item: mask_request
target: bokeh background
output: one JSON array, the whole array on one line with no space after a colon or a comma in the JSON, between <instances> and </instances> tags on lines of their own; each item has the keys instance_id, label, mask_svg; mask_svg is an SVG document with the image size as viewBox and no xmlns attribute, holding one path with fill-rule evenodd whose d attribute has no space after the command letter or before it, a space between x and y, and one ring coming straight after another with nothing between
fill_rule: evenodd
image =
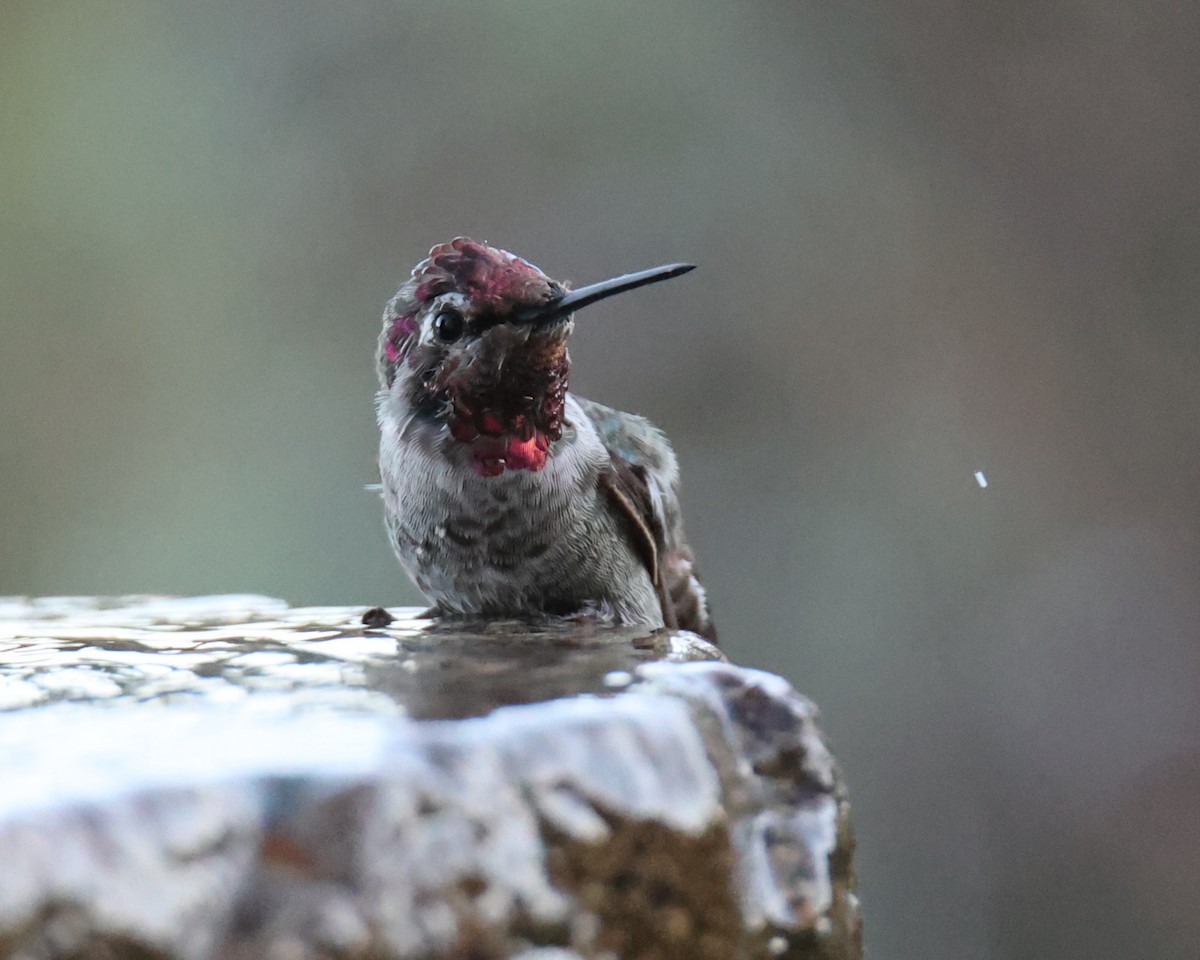
<instances>
[{"instance_id":1,"label":"bokeh background","mask_svg":"<svg viewBox=\"0 0 1200 960\"><path fill-rule=\"evenodd\" d=\"M516 0L512 2L9 0L0 11L0 593L268 592L300 604L416 602L388 552L370 482L375 479L372 357L382 304L432 243L466 233L519 252L556 276L582 282L676 258L703 265L688 278L612 301L580 318L573 352L578 392L653 417L673 437L683 465L690 529L729 653L782 673L818 701L853 790L871 958L1172 958L1200 956L1200 316L1200 5L1185 2L866 0L749 3Z\"/></svg>"}]
</instances>

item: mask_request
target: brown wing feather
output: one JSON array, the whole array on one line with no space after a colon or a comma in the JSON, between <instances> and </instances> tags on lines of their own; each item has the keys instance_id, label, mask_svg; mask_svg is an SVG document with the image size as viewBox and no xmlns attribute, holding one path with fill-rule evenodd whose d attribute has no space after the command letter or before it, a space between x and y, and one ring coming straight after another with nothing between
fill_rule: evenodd
<instances>
[{"instance_id":1,"label":"brown wing feather","mask_svg":"<svg viewBox=\"0 0 1200 960\"><path fill-rule=\"evenodd\" d=\"M715 642L716 635L701 598L694 589L692 557L686 546L667 547L661 519L654 509L645 468L629 462L610 449L613 470L601 476L602 487L626 519L632 541L651 576L659 598L665 626L671 629L681 628L694 631Z\"/></svg>"},{"instance_id":2,"label":"brown wing feather","mask_svg":"<svg viewBox=\"0 0 1200 960\"><path fill-rule=\"evenodd\" d=\"M662 543L660 526L655 523L647 485L643 477L639 477L629 463L610 451L613 461L613 471L601 474L600 482L611 502L617 507L624 518L635 548L651 576L654 587L659 587L662 581L659 559L659 549Z\"/></svg>"},{"instance_id":3,"label":"brown wing feather","mask_svg":"<svg viewBox=\"0 0 1200 960\"><path fill-rule=\"evenodd\" d=\"M695 574L692 555L686 544L679 504L678 471L669 443L661 433L647 420L577 396L573 399L581 407L609 450L611 467L601 485L612 503L625 518L630 539L653 579L666 625L691 630L715 643L717 639L704 592Z\"/></svg>"}]
</instances>

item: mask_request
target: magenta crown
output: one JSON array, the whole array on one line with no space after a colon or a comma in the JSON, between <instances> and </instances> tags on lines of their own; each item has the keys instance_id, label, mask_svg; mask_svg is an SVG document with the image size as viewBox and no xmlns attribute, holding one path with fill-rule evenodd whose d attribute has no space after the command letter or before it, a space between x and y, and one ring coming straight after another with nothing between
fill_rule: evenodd
<instances>
[{"instance_id":1,"label":"magenta crown","mask_svg":"<svg viewBox=\"0 0 1200 960\"><path fill-rule=\"evenodd\" d=\"M434 246L412 272L413 298L422 305L436 297L451 292L458 292L472 301L497 307L501 305L537 305L562 296L564 289L561 284L547 277L539 268L518 256L465 237L458 237L448 242Z\"/></svg>"},{"instance_id":2,"label":"magenta crown","mask_svg":"<svg viewBox=\"0 0 1200 960\"><path fill-rule=\"evenodd\" d=\"M475 318L492 315L493 321L508 318L521 322L535 322L543 325L568 317L576 310L622 292L682 275L695 268L691 263L672 263L616 277L569 292L564 285L547 277L538 267L515 255L462 236L432 248L427 258L416 265L411 276L388 307L395 312L387 322L381 340L384 356L379 369L390 386L392 367L404 355L416 329L418 313L435 298L456 291L467 300L465 312Z\"/></svg>"},{"instance_id":3,"label":"magenta crown","mask_svg":"<svg viewBox=\"0 0 1200 960\"><path fill-rule=\"evenodd\" d=\"M414 267L410 278L401 289L393 304L396 313L390 320L382 346L388 363L396 364L405 354L421 310L436 297L456 291L487 312L500 312L517 307L539 306L561 297L566 289L523 258L466 237L457 237L452 240L432 247L427 257Z\"/></svg>"}]
</instances>

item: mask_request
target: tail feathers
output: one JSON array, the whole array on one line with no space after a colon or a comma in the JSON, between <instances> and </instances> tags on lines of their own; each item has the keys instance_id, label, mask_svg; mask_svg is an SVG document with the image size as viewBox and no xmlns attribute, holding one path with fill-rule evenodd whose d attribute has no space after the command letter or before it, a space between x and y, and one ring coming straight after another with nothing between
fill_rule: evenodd
<instances>
[{"instance_id":1,"label":"tail feathers","mask_svg":"<svg viewBox=\"0 0 1200 960\"><path fill-rule=\"evenodd\" d=\"M706 593L695 574L693 561L690 552L686 547L680 547L664 560L663 566L666 600L672 608L674 626L694 632L704 637L714 644L718 642L717 633L709 612Z\"/></svg>"}]
</instances>

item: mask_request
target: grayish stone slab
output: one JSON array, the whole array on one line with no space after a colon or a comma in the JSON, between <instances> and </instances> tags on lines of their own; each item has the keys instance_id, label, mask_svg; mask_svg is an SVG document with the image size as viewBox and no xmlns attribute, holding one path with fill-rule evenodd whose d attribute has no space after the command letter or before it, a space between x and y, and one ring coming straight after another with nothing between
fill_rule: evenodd
<instances>
[{"instance_id":1,"label":"grayish stone slab","mask_svg":"<svg viewBox=\"0 0 1200 960\"><path fill-rule=\"evenodd\" d=\"M183 960L269 960L434 958L550 960L758 958L858 958L861 952L847 807L836 768L813 723L813 707L779 677L729 665L713 647L690 634L644 634L586 624L441 626L404 611L388 628L366 629L351 608L296 609L261 596L176 599L161 598L0 600L0 958L167 958Z\"/></svg>"}]
</instances>

